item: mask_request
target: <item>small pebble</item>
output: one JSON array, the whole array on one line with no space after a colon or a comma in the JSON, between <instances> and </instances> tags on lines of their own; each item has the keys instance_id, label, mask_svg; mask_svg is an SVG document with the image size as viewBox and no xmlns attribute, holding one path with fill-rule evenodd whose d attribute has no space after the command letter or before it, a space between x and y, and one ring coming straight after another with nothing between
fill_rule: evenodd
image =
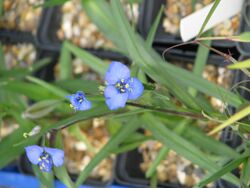
<instances>
[{"instance_id":1,"label":"small pebble","mask_svg":"<svg viewBox=\"0 0 250 188\"><path fill-rule=\"evenodd\" d=\"M0 28L12 30L19 30L24 31L31 32L35 34L39 21L40 16L41 14L42 8L33 8L34 5L36 5L40 4L44 2L44 0L4 0L3 2L4 12L3 16L0 17Z\"/></svg>"}]
</instances>

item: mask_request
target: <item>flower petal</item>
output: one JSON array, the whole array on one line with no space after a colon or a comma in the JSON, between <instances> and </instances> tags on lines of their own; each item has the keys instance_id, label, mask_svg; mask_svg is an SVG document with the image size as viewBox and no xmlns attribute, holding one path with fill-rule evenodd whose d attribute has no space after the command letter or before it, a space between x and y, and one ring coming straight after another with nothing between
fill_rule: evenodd
<instances>
[{"instance_id":1,"label":"flower petal","mask_svg":"<svg viewBox=\"0 0 250 188\"><path fill-rule=\"evenodd\" d=\"M90 101L89 101L85 98L83 102L79 105L79 109L78 110L84 111L90 109L92 105Z\"/></svg>"},{"instance_id":2,"label":"flower petal","mask_svg":"<svg viewBox=\"0 0 250 188\"><path fill-rule=\"evenodd\" d=\"M33 146L29 146L25 147L27 158L28 156L29 161L33 164L37 165L39 161L40 156L43 152L43 148L39 146L35 145L31 145Z\"/></svg>"},{"instance_id":3,"label":"flower petal","mask_svg":"<svg viewBox=\"0 0 250 188\"><path fill-rule=\"evenodd\" d=\"M140 97L142 94L144 90L144 87L140 80L136 78L131 78L129 82L129 86L130 86L129 90L129 94L128 99L130 100L134 100Z\"/></svg>"},{"instance_id":4,"label":"flower petal","mask_svg":"<svg viewBox=\"0 0 250 188\"><path fill-rule=\"evenodd\" d=\"M118 94L117 94L109 98L106 98L106 103L109 109L112 110L116 110L116 109L125 107L127 99L128 99L128 93L120 93Z\"/></svg>"},{"instance_id":5,"label":"flower petal","mask_svg":"<svg viewBox=\"0 0 250 188\"><path fill-rule=\"evenodd\" d=\"M80 91L77 91L75 95L76 99L78 97L85 97L85 96L84 92Z\"/></svg>"},{"instance_id":6,"label":"flower petal","mask_svg":"<svg viewBox=\"0 0 250 188\"><path fill-rule=\"evenodd\" d=\"M104 91L104 94L105 98L111 98L116 95L120 93L118 91L114 86L109 85L111 86L107 86Z\"/></svg>"},{"instance_id":7,"label":"flower petal","mask_svg":"<svg viewBox=\"0 0 250 188\"><path fill-rule=\"evenodd\" d=\"M47 153L51 155L53 162L54 166L59 167L59 166L63 165L64 161L64 151L60 149L52 148L44 147L46 148L44 148Z\"/></svg>"},{"instance_id":8,"label":"flower petal","mask_svg":"<svg viewBox=\"0 0 250 188\"><path fill-rule=\"evenodd\" d=\"M126 79L125 80L129 78L130 76L130 71L128 67L121 63L116 61L113 61L110 65L105 75L105 79L109 85L111 85L115 84L122 79Z\"/></svg>"}]
</instances>

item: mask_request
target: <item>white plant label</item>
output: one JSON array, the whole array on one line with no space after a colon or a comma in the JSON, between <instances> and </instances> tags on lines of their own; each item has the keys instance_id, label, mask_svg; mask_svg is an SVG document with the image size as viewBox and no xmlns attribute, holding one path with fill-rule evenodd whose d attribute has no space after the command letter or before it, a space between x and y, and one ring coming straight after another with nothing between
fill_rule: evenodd
<instances>
[{"instance_id":1,"label":"white plant label","mask_svg":"<svg viewBox=\"0 0 250 188\"><path fill-rule=\"evenodd\" d=\"M185 42L197 36L202 26L202 25L206 18L213 5L213 2L205 7L183 18L180 23L180 34L183 41ZM237 14L241 11L244 0L221 0L206 26L203 31L206 31L212 28L218 24L228 19Z\"/></svg>"}]
</instances>

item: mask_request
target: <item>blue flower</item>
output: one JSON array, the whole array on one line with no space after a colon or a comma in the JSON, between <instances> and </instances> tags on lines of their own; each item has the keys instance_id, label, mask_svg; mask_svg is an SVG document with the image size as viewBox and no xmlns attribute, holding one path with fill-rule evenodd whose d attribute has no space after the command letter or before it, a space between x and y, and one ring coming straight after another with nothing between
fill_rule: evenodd
<instances>
[{"instance_id":1,"label":"blue flower","mask_svg":"<svg viewBox=\"0 0 250 188\"><path fill-rule=\"evenodd\" d=\"M78 110L83 111L90 109L92 105L91 106L91 102L86 99L88 98L86 98L84 93L82 91L78 91L78 92L75 93L77 94L73 94L65 97L69 99L71 103L70 105L74 110Z\"/></svg>"},{"instance_id":2,"label":"blue flower","mask_svg":"<svg viewBox=\"0 0 250 188\"><path fill-rule=\"evenodd\" d=\"M38 165L40 169L44 172L51 172L53 166L59 167L59 166L63 165L64 161L64 151L59 149L45 147L41 147L36 145L32 145L32 146L25 147L26 153L27 156L30 162L35 165Z\"/></svg>"},{"instance_id":3,"label":"blue flower","mask_svg":"<svg viewBox=\"0 0 250 188\"><path fill-rule=\"evenodd\" d=\"M130 77L130 71L128 67L119 62L113 61L110 65L105 75L105 78L107 86L105 89L104 94L106 99L106 103L110 110L114 110L116 109L125 107L127 99L128 100L134 100L140 97L142 94L144 90L143 83L142 85L141 81L136 78L132 77Z\"/></svg>"}]
</instances>

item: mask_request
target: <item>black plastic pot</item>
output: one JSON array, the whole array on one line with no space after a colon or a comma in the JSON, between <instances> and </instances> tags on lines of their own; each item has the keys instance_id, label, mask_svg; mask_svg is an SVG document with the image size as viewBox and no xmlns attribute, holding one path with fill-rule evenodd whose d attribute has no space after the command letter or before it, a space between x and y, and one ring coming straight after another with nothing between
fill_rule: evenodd
<instances>
[{"instance_id":1,"label":"black plastic pot","mask_svg":"<svg viewBox=\"0 0 250 188\"><path fill-rule=\"evenodd\" d=\"M1 43L31 43L35 44L36 43L35 38L32 34L28 32L12 31L4 30L0 30L0 39Z\"/></svg>"},{"instance_id":2,"label":"black plastic pot","mask_svg":"<svg viewBox=\"0 0 250 188\"><path fill-rule=\"evenodd\" d=\"M249 32L250 30L250 2L246 0L243 5L243 9L241 15L242 13L241 18L240 29L240 33L247 32ZM237 43L237 47L241 54L244 55L248 55L250 52L250 44L248 43Z\"/></svg>"},{"instance_id":3,"label":"black plastic pot","mask_svg":"<svg viewBox=\"0 0 250 188\"><path fill-rule=\"evenodd\" d=\"M166 4L166 0L159 0L155 1L149 0L143 0L141 10L141 12L138 25L139 31L144 38L146 38L154 21L155 20L160 9L162 5L167 6ZM164 14L162 17L155 36L154 43L158 45L167 46L182 43L180 36L175 36L165 32L163 27L162 24L164 16ZM235 42L227 41L213 41L212 45L217 48L223 48L230 49L235 47L236 43ZM195 50L198 46L193 44L191 45L186 45L181 48L183 48L191 50Z\"/></svg>"},{"instance_id":4,"label":"black plastic pot","mask_svg":"<svg viewBox=\"0 0 250 188\"><path fill-rule=\"evenodd\" d=\"M54 76L54 67L58 61L59 57L59 53L51 51L39 49L37 51L37 60L45 58L49 58L50 59L50 63L34 73L34 77L35 76L39 78L44 80L45 81L53 81L55 79Z\"/></svg>"},{"instance_id":5,"label":"black plastic pot","mask_svg":"<svg viewBox=\"0 0 250 188\"><path fill-rule=\"evenodd\" d=\"M142 155L136 150L134 150L120 155L118 157L115 172L115 178L116 182L122 185L124 185L135 188L144 188L149 187L150 184L148 180L145 179L145 175L140 169L140 164L142 161ZM159 188L184 188L183 186L178 184L164 183L160 183L156 186Z\"/></svg>"}]
</instances>

